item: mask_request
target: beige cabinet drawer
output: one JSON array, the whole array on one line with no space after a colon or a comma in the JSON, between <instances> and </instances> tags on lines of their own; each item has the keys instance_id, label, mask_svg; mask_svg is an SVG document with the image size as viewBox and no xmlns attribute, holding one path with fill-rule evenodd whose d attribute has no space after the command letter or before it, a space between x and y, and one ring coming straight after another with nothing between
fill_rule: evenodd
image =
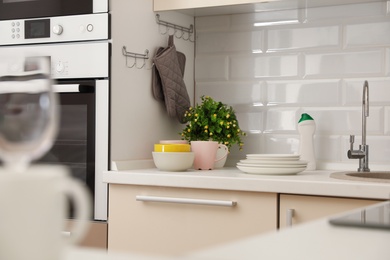
<instances>
[{"instance_id":1,"label":"beige cabinet drawer","mask_svg":"<svg viewBox=\"0 0 390 260\"><path fill-rule=\"evenodd\" d=\"M144 253L154 253L168 255L185 253L202 248L224 243L268 231L276 230L277 222L277 194L248 192L195 189L158 187L114 184L109 184L109 206L108 249ZM148 201L138 201L136 196L140 199L145 199ZM233 205L218 205L221 204L237 204Z\"/></svg>"},{"instance_id":2,"label":"beige cabinet drawer","mask_svg":"<svg viewBox=\"0 0 390 260\"><path fill-rule=\"evenodd\" d=\"M366 206L381 202L380 200L353 199L347 198L326 197L318 196L290 195L282 194L280 196L280 213L279 222L280 228L284 228L284 227L322 218Z\"/></svg>"}]
</instances>

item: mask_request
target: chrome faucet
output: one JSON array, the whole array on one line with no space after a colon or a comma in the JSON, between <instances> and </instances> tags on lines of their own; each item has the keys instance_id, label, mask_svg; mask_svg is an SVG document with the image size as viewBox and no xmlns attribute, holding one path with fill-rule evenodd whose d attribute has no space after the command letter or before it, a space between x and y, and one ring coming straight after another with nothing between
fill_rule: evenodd
<instances>
[{"instance_id":1,"label":"chrome faucet","mask_svg":"<svg viewBox=\"0 0 390 260\"><path fill-rule=\"evenodd\" d=\"M368 167L369 161L369 148L367 144L366 143L366 119L369 115L369 88L368 83L366 80L364 83L363 89L362 112L362 143L363 144L359 145L359 150L354 150L353 147L355 135L350 135L350 149L347 154L349 159L359 159L359 168L356 170L359 172L370 172L369 165Z\"/></svg>"}]
</instances>

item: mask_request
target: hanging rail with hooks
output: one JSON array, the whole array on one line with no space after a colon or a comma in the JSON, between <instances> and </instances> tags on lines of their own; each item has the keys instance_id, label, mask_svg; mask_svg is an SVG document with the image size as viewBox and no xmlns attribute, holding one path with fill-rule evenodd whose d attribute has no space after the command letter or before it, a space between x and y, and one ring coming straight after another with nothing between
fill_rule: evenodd
<instances>
[{"instance_id":1,"label":"hanging rail with hooks","mask_svg":"<svg viewBox=\"0 0 390 260\"><path fill-rule=\"evenodd\" d=\"M139 69L141 69L145 66L147 58L148 60L149 58L149 51L147 48L144 53L145 54L136 53L127 51L126 46L123 46L122 49L122 53L126 58L126 66L129 68L133 68L134 66ZM143 61L143 63L141 67L138 67L137 64L137 59L142 59ZM130 58L134 58L134 62L132 65L128 65L128 60L129 56Z\"/></svg>"},{"instance_id":2,"label":"hanging rail with hooks","mask_svg":"<svg viewBox=\"0 0 390 260\"><path fill-rule=\"evenodd\" d=\"M186 27L169 22L161 20L159 14L156 14L156 20L157 24L167 27L167 31L164 33L161 34L165 34L167 33L169 28L173 28L175 30L174 34L177 38L181 38L185 40L190 40L188 41L194 42L190 39L192 34L194 33L194 27L191 23L190 27ZM180 30L182 33L179 37L176 35L176 31ZM184 38L184 34L186 33L188 34L188 38Z\"/></svg>"}]
</instances>

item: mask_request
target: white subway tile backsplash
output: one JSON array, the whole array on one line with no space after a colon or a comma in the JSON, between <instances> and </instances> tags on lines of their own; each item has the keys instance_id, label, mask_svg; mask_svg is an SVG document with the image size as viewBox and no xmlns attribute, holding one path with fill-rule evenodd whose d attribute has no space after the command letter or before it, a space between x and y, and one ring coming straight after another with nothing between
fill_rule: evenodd
<instances>
[{"instance_id":1,"label":"white subway tile backsplash","mask_svg":"<svg viewBox=\"0 0 390 260\"><path fill-rule=\"evenodd\" d=\"M384 110L384 134L390 136L390 103L389 101L389 106L385 107Z\"/></svg>"},{"instance_id":2,"label":"white subway tile backsplash","mask_svg":"<svg viewBox=\"0 0 390 260\"><path fill-rule=\"evenodd\" d=\"M316 133L324 135L327 134L345 134L347 135L352 134L357 135L361 135L362 127L362 107L336 107L330 108L308 108L303 111L312 116L316 123ZM383 129L384 125L383 120L383 116L384 112L382 107L371 107L370 110L369 116L367 119L367 134L383 134Z\"/></svg>"},{"instance_id":3,"label":"white subway tile backsplash","mask_svg":"<svg viewBox=\"0 0 390 260\"><path fill-rule=\"evenodd\" d=\"M264 140L264 135L262 134L255 134L247 133L247 136L243 137L242 140L244 143L244 147L243 151L238 151L238 149L236 146L232 147L229 157L231 155L238 157L241 157L243 160L246 156L244 155L249 154L262 153L266 151L265 149Z\"/></svg>"},{"instance_id":4,"label":"white subway tile backsplash","mask_svg":"<svg viewBox=\"0 0 390 260\"><path fill-rule=\"evenodd\" d=\"M321 26L323 27L301 28L297 28L277 29L268 31L268 51L284 50L295 49L310 48L339 47L339 26Z\"/></svg>"},{"instance_id":5,"label":"white subway tile backsplash","mask_svg":"<svg viewBox=\"0 0 390 260\"><path fill-rule=\"evenodd\" d=\"M230 79L250 79L268 77L294 77L298 75L298 55L291 54L289 55L284 55L276 56L278 55L261 56L257 55L247 56L231 56L230 73Z\"/></svg>"},{"instance_id":6,"label":"white subway tile backsplash","mask_svg":"<svg viewBox=\"0 0 390 260\"><path fill-rule=\"evenodd\" d=\"M247 133L262 133L263 131L264 112L250 112L242 113L236 112L237 119L241 130Z\"/></svg>"},{"instance_id":7,"label":"white subway tile backsplash","mask_svg":"<svg viewBox=\"0 0 390 260\"><path fill-rule=\"evenodd\" d=\"M271 105L274 104L295 104L317 106L321 106L336 105L340 104L340 87L339 80L317 80L295 81L290 80L288 81L267 81L267 104Z\"/></svg>"},{"instance_id":8,"label":"white subway tile backsplash","mask_svg":"<svg viewBox=\"0 0 390 260\"><path fill-rule=\"evenodd\" d=\"M359 46L369 46L378 45L382 46L390 44L390 20L384 22L380 22L360 24L353 24L345 26L345 41L346 47Z\"/></svg>"},{"instance_id":9,"label":"white subway tile backsplash","mask_svg":"<svg viewBox=\"0 0 390 260\"><path fill-rule=\"evenodd\" d=\"M196 80L228 80L228 56L217 56L211 55L209 56L196 57L195 62L195 74Z\"/></svg>"},{"instance_id":10,"label":"white subway tile backsplash","mask_svg":"<svg viewBox=\"0 0 390 260\"><path fill-rule=\"evenodd\" d=\"M369 166L372 170L375 169L375 164L390 164L390 156L389 158L390 150L390 137L386 136L368 136L366 142L367 145L369 145ZM342 161L347 162L355 162L356 168L358 168L358 160L348 159L347 155L347 151L350 149L349 136L344 136L342 142L343 146L341 150L346 152L343 154ZM358 145L361 144L361 136L356 136L355 139L354 148L358 150Z\"/></svg>"},{"instance_id":11,"label":"white subway tile backsplash","mask_svg":"<svg viewBox=\"0 0 390 260\"><path fill-rule=\"evenodd\" d=\"M252 53L258 53L262 52L263 48L263 31L244 31L242 32L212 32L199 34L197 38L197 48L196 50L198 54L208 53L229 52L237 52L242 51Z\"/></svg>"},{"instance_id":12,"label":"white subway tile backsplash","mask_svg":"<svg viewBox=\"0 0 390 260\"><path fill-rule=\"evenodd\" d=\"M367 17L379 16L383 16L385 13L385 2L375 2L373 3L366 3L350 5L342 5L325 7L311 8L307 9L306 14L307 12L307 20L310 22L321 20L331 21L336 19L340 20L351 19L351 18L360 19Z\"/></svg>"},{"instance_id":13,"label":"white subway tile backsplash","mask_svg":"<svg viewBox=\"0 0 390 260\"><path fill-rule=\"evenodd\" d=\"M390 12L390 1L386 1L386 6L387 14L389 14Z\"/></svg>"},{"instance_id":14,"label":"white subway tile backsplash","mask_svg":"<svg viewBox=\"0 0 390 260\"><path fill-rule=\"evenodd\" d=\"M197 40L196 45L195 92L197 99L202 95L208 95L229 105L235 109L242 129L248 133L243 151L233 148L229 158L244 158L246 153L298 153L299 144L298 121L302 113L308 113L314 118L317 127L314 142L317 161L324 166L328 163L340 162L352 165L359 163L348 159L346 153L349 148L349 134L356 135L355 148L360 144L362 128L362 96L364 79L369 81L370 113L367 119L367 142L370 146L370 164L390 164L390 1L384 2L375 2L291 10L285 10L204 17L196 17Z\"/></svg>"},{"instance_id":15,"label":"white subway tile backsplash","mask_svg":"<svg viewBox=\"0 0 390 260\"><path fill-rule=\"evenodd\" d=\"M230 17L228 16L204 16L202 17L197 17L195 21L195 24L196 32L211 31L226 31L229 27L230 29Z\"/></svg>"},{"instance_id":16,"label":"white subway tile backsplash","mask_svg":"<svg viewBox=\"0 0 390 260\"><path fill-rule=\"evenodd\" d=\"M196 93L202 93L199 95L206 95L212 97L218 97L218 101L234 106L234 105L249 106L247 107L258 106L263 106L265 101L264 96L265 86L260 82L231 82L203 82L197 83Z\"/></svg>"},{"instance_id":17,"label":"white subway tile backsplash","mask_svg":"<svg viewBox=\"0 0 390 260\"><path fill-rule=\"evenodd\" d=\"M316 160L330 162L339 162L341 159L340 149L341 147L340 143L341 137L339 136L316 135L315 135L314 140L314 144L315 156Z\"/></svg>"},{"instance_id":18,"label":"white subway tile backsplash","mask_svg":"<svg viewBox=\"0 0 390 260\"><path fill-rule=\"evenodd\" d=\"M265 153L278 154L287 154L289 153L294 154L298 154L299 146L299 136L289 135L276 135L266 134L264 137L264 143L263 141L264 149Z\"/></svg>"},{"instance_id":19,"label":"white subway tile backsplash","mask_svg":"<svg viewBox=\"0 0 390 260\"><path fill-rule=\"evenodd\" d=\"M305 59L305 64L306 68L305 72L306 76L329 77L329 76L342 78L348 76L362 77L363 76L378 76L384 74L384 57L385 55L383 50L379 49L380 50L363 50L359 52L324 53L318 53L306 54Z\"/></svg>"},{"instance_id":20,"label":"white subway tile backsplash","mask_svg":"<svg viewBox=\"0 0 390 260\"><path fill-rule=\"evenodd\" d=\"M264 25L269 25L273 23L281 24L285 23L290 25L291 21L299 22L300 18L300 11L292 9L290 10L285 10L274 12L276 11L269 11L259 12L248 14L237 14L231 15L231 28L235 30L239 29L243 29L257 27Z\"/></svg>"},{"instance_id":21,"label":"white subway tile backsplash","mask_svg":"<svg viewBox=\"0 0 390 260\"><path fill-rule=\"evenodd\" d=\"M376 105L390 105L389 97L390 97L390 78L371 78L367 80L369 85L369 101L371 106ZM349 79L345 80L345 86L343 90L343 104L348 105L362 105L363 90L363 86L366 79Z\"/></svg>"},{"instance_id":22,"label":"white subway tile backsplash","mask_svg":"<svg viewBox=\"0 0 390 260\"><path fill-rule=\"evenodd\" d=\"M298 117L298 109L296 108L270 108L267 112L266 123L264 132L269 133L277 133L290 132L294 132L296 131L297 121L298 123L300 117Z\"/></svg>"},{"instance_id":23,"label":"white subway tile backsplash","mask_svg":"<svg viewBox=\"0 0 390 260\"><path fill-rule=\"evenodd\" d=\"M386 137L380 136L382 137L374 136L369 136L367 139L367 144L369 145L370 153L369 159L371 164L374 163L390 163L390 156L389 158L390 150L390 137Z\"/></svg>"}]
</instances>

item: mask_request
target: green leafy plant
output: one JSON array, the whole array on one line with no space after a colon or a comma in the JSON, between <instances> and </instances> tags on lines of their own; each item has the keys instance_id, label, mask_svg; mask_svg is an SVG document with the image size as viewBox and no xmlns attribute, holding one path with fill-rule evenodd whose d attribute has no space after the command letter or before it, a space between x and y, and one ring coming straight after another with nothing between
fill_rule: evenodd
<instances>
[{"instance_id":1,"label":"green leafy plant","mask_svg":"<svg viewBox=\"0 0 390 260\"><path fill-rule=\"evenodd\" d=\"M238 144L241 151L242 150L243 144L241 137L247 134L241 130L233 108L224 104L221 102L214 101L210 96L201 96L202 104L196 104L195 107L190 107L188 111L185 112L185 116L186 126L181 133L182 140L193 141L205 141L209 140L216 141L219 143L224 144L230 149L233 144Z\"/></svg>"}]
</instances>

